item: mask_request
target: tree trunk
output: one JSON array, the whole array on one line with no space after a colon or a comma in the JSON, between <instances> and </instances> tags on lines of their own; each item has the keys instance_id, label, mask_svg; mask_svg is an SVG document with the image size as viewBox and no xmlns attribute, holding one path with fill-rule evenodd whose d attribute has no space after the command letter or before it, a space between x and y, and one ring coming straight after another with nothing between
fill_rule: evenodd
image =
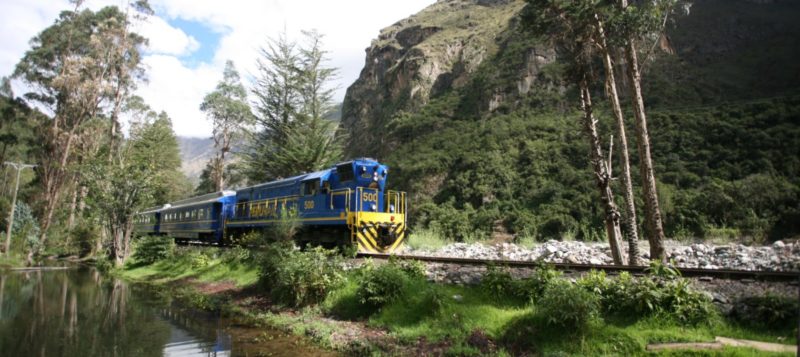
<instances>
[{"instance_id":1,"label":"tree trunk","mask_svg":"<svg viewBox=\"0 0 800 357\"><path fill-rule=\"evenodd\" d=\"M51 225L54 213L59 200L60 196L67 173L67 165L75 135L74 130L68 134L66 142L62 149L57 143L53 147L64 150L60 154L60 164L54 168L51 167L49 178L44 178L49 182L45 182L45 210L41 228L39 247L40 250L45 248L48 231ZM57 136L51 139L58 141L59 139Z\"/></svg>"},{"instance_id":2,"label":"tree trunk","mask_svg":"<svg viewBox=\"0 0 800 357\"><path fill-rule=\"evenodd\" d=\"M81 189L78 181L77 175L75 178L75 184L72 191L69 216L68 217L68 229L72 229L74 226L75 218L77 207L77 203L80 189Z\"/></svg>"},{"instance_id":3,"label":"tree trunk","mask_svg":"<svg viewBox=\"0 0 800 357\"><path fill-rule=\"evenodd\" d=\"M103 241L104 243L106 236L107 238L107 230L105 227L101 227L100 232L95 242L94 254L92 254L96 257L103 252Z\"/></svg>"},{"instance_id":4,"label":"tree trunk","mask_svg":"<svg viewBox=\"0 0 800 357\"><path fill-rule=\"evenodd\" d=\"M633 38L628 38L624 48L624 52L626 60L626 68L630 81L632 93L631 98L634 110L636 135L640 161L640 167L645 203L645 220L648 231L648 238L650 245L650 259L655 260L666 261L666 252L664 246L664 233L661 215L659 207L655 176L652 161L646 115L641 88L641 75L639 69L635 43ZM624 12L628 4L627 0L619 0L619 5Z\"/></svg>"},{"instance_id":5,"label":"tree trunk","mask_svg":"<svg viewBox=\"0 0 800 357\"><path fill-rule=\"evenodd\" d=\"M606 73L606 88L608 95L616 121L620 148L620 159L622 167L622 178L623 192L625 204L624 217L624 225L628 246L629 265L637 265L639 256L638 241L638 232L636 212L631 178L629 153L624 119L617 89L617 83L615 78L613 62L608 48L603 25L598 16L595 15L598 31L600 48Z\"/></svg>"},{"instance_id":6,"label":"tree trunk","mask_svg":"<svg viewBox=\"0 0 800 357\"><path fill-rule=\"evenodd\" d=\"M596 183L601 195L601 202L604 208L605 217L604 218L613 260L615 265L623 265L623 260L622 253L619 242L621 236L620 221L620 214L614 202L613 193L611 189L611 178L609 174L609 167L603 156L600 140L596 128L596 121L593 115L593 110L590 93L588 87L588 81L585 77L580 80L581 100L581 106L584 113L583 122L584 126L590 145L590 159L594 172Z\"/></svg>"},{"instance_id":7,"label":"tree trunk","mask_svg":"<svg viewBox=\"0 0 800 357\"><path fill-rule=\"evenodd\" d=\"M80 186L80 191L78 203L77 208L78 206L78 215L79 217L83 217L83 213L85 208L85 200L88 194L88 187L84 185Z\"/></svg>"}]
</instances>

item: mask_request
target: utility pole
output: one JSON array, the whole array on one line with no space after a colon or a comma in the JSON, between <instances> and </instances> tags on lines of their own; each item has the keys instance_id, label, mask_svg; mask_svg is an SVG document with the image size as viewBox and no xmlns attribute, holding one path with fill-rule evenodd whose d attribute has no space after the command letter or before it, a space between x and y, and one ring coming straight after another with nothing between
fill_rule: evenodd
<instances>
[{"instance_id":1,"label":"utility pole","mask_svg":"<svg viewBox=\"0 0 800 357\"><path fill-rule=\"evenodd\" d=\"M17 174L14 192L12 202L11 208L9 216L8 221L7 233L5 243L5 252L6 256L10 256L10 244L12 227L13 223L17 196L19 185L21 171L27 168L32 168L36 166L36 165L25 164L21 163L9 162L5 162L5 165L13 166L17 173Z\"/></svg>"}]
</instances>

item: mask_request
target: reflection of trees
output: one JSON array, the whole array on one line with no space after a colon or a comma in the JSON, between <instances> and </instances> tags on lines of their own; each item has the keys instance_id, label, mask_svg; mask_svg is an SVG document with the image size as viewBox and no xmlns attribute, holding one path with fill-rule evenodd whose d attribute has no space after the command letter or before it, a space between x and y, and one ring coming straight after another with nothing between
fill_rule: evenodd
<instances>
[{"instance_id":1,"label":"reflection of trees","mask_svg":"<svg viewBox=\"0 0 800 357\"><path fill-rule=\"evenodd\" d=\"M120 281L106 279L92 270L72 270L55 272L35 272L30 274L10 273L0 273L0 350L2 355L17 356L41 355L54 356L142 356L159 355L170 336L170 327L156 316L151 308L143 303L127 285Z\"/></svg>"}]
</instances>

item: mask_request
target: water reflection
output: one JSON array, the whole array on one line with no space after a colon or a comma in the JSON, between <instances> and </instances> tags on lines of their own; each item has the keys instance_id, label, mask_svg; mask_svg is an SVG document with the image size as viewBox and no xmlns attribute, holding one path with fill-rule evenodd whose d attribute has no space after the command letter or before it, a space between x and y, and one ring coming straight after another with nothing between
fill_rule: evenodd
<instances>
[{"instance_id":1,"label":"water reflection","mask_svg":"<svg viewBox=\"0 0 800 357\"><path fill-rule=\"evenodd\" d=\"M264 330L241 327L228 320L181 308L172 303L168 297L137 285L128 285L122 281L105 277L93 269L80 268L60 271L0 271L0 356L199 356L262 355L315 355L328 353L304 347L298 350L298 341L292 338L271 336L269 345L254 343L254 336L265 336Z\"/></svg>"}]
</instances>

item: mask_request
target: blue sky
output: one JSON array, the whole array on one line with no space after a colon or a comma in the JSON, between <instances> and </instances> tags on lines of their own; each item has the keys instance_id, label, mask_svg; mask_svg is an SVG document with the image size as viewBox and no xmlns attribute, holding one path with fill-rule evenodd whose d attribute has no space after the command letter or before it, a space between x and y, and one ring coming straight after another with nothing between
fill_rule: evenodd
<instances>
[{"instance_id":1,"label":"blue sky","mask_svg":"<svg viewBox=\"0 0 800 357\"><path fill-rule=\"evenodd\" d=\"M181 61L187 66L194 67L201 63L208 63L212 62L216 51L223 33L213 31L211 28L197 21L192 21L179 18L175 18L167 21L168 24L183 31L197 40L200 45L196 50L189 54L181 57Z\"/></svg>"},{"instance_id":2,"label":"blue sky","mask_svg":"<svg viewBox=\"0 0 800 357\"><path fill-rule=\"evenodd\" d=\"M149 0L156 13L146 21L135 25L135 31L151 40L143 59L148 78L147 82L140 83L136 92L155 110L167 112L172 119L176 133L183 136L208 137L211 133L211 123L199 109L202 98L213 89L220 79L225 60L233 60L241 74L245 85L249 86L255 71L259 48L266 44L267 39L285 31L291 40L302 40L301 31L315 29L325 35L324 46L329 52L329 66L337 68L339 76L330 86L335 89L335 99L341 102L348 86L356 80L363 66L366 49L378 35L380 30L423 9L436 0L344 0L340 1L308 0L227 0L223 2L215 0ZM73 8L67 0L1 0L0 5L0 76L10 75L18 61L29 47L28 41L43 29L52 24L60 11ZM126 0L86 0L84 7L95 10L110 5L123 6ZM19 82L14 82L14 88L18 95L26 90Z\"/></svg>"}]
</instances>

